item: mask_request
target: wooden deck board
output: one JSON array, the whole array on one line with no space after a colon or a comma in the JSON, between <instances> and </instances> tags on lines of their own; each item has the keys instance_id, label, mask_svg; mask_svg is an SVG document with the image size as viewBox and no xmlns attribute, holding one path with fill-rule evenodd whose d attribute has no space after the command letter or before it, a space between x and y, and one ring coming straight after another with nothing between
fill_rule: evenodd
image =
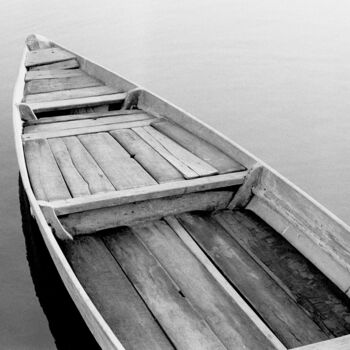
<instances>
[{"instance_id":1,"label":"wooden deck board","mask_svg":"<svg viewBox=\"0 0 350 350\"><path fill-rule=\"evenodd\" d=\"M156 349L160 350L173 349L167 338L162 330L158 325L138 294L104 244L100 238L90 236L76 239L72 242L64 243L62 247L69 262L79 280L101 314L111 328L115 333L126 349L134 350L145 349Z\"/></svg>"},{"instance_id":2,"label":"wooden deck board","mask_svg":"<svg viewBox=\"0 0 350 350\"><path fill-rule=\"evenodd\" d=\"M78 138L73 136L74 137L66 137L62 139L66 146L69 152L71 158L74 165L86 182L91 193L94 194L115 191L114 187L89 153L79 140Z\"/></svg>"},{"instance_id":3,"label":"wooden deck board","mask_svg":"<svg viewBox=\"0 0 350 350\"><path fill-rule=\"evenodd\" d=\"M75 59L71 59L65 61L54 63L37 66L34 66L28 67L29 71L33 71L50 70L54 70L59 69L64 70L77 68L80 66L78 61Z\"/></svg>"},{"instance_id":4,"label":"wooden deck board","mask_svg":"<svg viewBox=\"0 0 350 350\"><path fill-rule=\"evenodd\" d=\"M51 79L64 78L71 77L86 76L86 73L79 69L54 69L52 70L42 70L34 71L36 70L27 71L25 75L25 82L28 82L34 80Z\"/></svg>"},{"instance_id":5,"label":"wooden deck board","mask_svg":"<svg viewBox=\"0 0 350 350\"><path fill-rule=\"evenodd\" d=\"M173 181L182 180L183 176L165 159L142 139L133 131L128 129L118 130L109 132L147 171L149 173L156 179L158 183L163 183Z\"/></svg>"},{"instance_id":6,"label":"wooden deck board","mask_svg":"<svg viewBox=\"0 0 350 350\"><path fill-rule=\"evenodd\" d=\"M57 91L76 89L85 88L91 87L102 86L102 83L96 79L87 75L83 75L79 76L66 77L54 78L50 78L46 79L34 80L27 82L25 86L25 90L27 94L32 94L47 93Z\"/></svg>"},{"instance_id":7,"label":"wooden deck board","mask_svg":"<svg viewBox=\"0 0 350 350\"><path fill-rule=\"evenodd\" d=\"M24 152L28 171L32 187L36 197L39 200L57 200L70 198L71 196L58 167L47 140L41 139L39 140L31 141L24 143Z\"/></svg>"},{"instance_id":8,"label":"wooden deck board","mask_svg":"<svg viewBox=\"0 0 350 350\"><path fill-rule=\"evenodd\" d=\"M25 62L26 67L36 66L64 61L75 58L75 55L71 53L56 47L52 48L43 49L28 51Z\"/></svg>"},{"instance_id":9,"label":"wooden deck board","mask_svg":"<svg viewBox=\"0 0 350 350\"><path fill-rule=\"evenodd\" d=\"M206 141L175 124L164 120L162 121L153 123L152 126L156 129L172 139L178 143L186 149L217 169L221 173L235 172L244 170L245 168L240 164Z\"/></svg>"},{"instance_id":10,"label":"wooden deck board","mask_svg":"<svg viewBox=\"0 0 350 350\"><path fill-rule=\"evenodd\" d=\"M51 111L69 109L84 107L88 107L106 104L119 102L124 100L126 95L125 93L109 93L92 96L87 96L83 97L60 100L47 101L31 102L29 104L31 108L35 113Z\"/></svg>"},{"instance_id":11,"label":"wooden deck board","mask_svg":"<svg viewBox=\"0 0 350 350\"><path fill-rule=\"evenodd\" d=\"M90 195L89 186L77 170L73 163L69 152L63 140L59 139L50 139L48 141L49 145L58 165L66 183L73 197L77 197Z\"/></svg>"},{"instance_id":12,"label":"wooden deck board","mask_svg":"<svg viewBox=\"0 0 350 350\"><path fill-rule=\"evenodd\" d=\"M136 128L136 127L132 130L138 135L163 157L179 171L183 175L185 179L194 179L200 176L192 169L178 159L152 137L144 128L140 127Z\"/></svg>"},{"instance_id":13,"label":"wooden deck board","mask_svg":"<svg viewBox=\"0 0 350 350\"><path fill-rule=\"evenodd\" d=\"M222 350L226 349L207 324L196 312L184 297L180 294L178 289L166 272L157 261L136 237L130 229L113 230L113 234L103 236L103 240L141 296L176 348L182 350L205 349Z\"/></svg>"},{"instance_id":14,"label":"wooden deck board","mask_svg":"<svg viewBox=\"0 0 350 350\"><path fill-rule=\"evenodd\" d=\"M179 217L180 221L200 246L210 257L218 267L231 282L250 303L262 318L287 348L295 347L325 340L328 338L317 325L295 302L261 267L216 221L208 216L200 215L184 214Z\"/></svg>"},{"instance_id":15,"label":"wooden deck board","mask_svg":"<svg viewBox=\"0 0 350 350\"><path fill-rule=\"evenodd\" d=\"M208 176L213 175L218 173L217 169L216 169L206 162L196 156L178 144L152 127L148 126L143 129L148 133L159 143L166 149L183 163L192 169L200 176Z\"/></svg>"},{"instance_id":16,"label":"wooden deck board","mask_svg":"<svg viewBox=\"0 0 350 350\"><path fill-rule=\"evenodd\" d=\"M273 347L269 340L262 333L252 321L218 284L215 280L186 247L175 233L168 225L163 222L158 221L144 226L135 227L133 230L139 238L150 250L181 289L183 293L193 306L202 316L207 322L219 338L228 349L248 349L252 350L257 349L272 349Z\"/></svg>"},{"instance_id":17,"label":"wooden deck board","mask_svg":"<svg viewBox=\"0 0 350 350\"><path fill-rule=\"evenodd\" d=\"M52 131L72 129L78 128L82 128L92 126L122 123L129 122L144 120L154 119L153 117L145 113L138 113L136 114L114 115L104 117L75 120L63 122L52 123L36 125L31 125L24 128L23 133L25 134L30 133Z\"/></svg>"},{"instance_id":18,"label":"wooden deck board","mask_svg":"<svg viewBox=\"0 0 350 350\"><path fill-rule=\"evenodd\" d=\"M118 89L103 85L104 86L98 86L90 87L75 89L47 92L26 95L25 100L29 104L42 102L44 103L63 100L67 100L88 97L92 97L104 95L110 95L120 93L120 90Z\"/></svg>"},{"instance_id":19,"label":"wooden deck board","mask_svg":"<svg viewBox=\"0 0 350 350\"><path fill-rule=\"evenodd\" d=\"M99 165L116 189L119 190L132 188L156 184L156 182L135 160L131 158L128 152L121 146L117 142L112 136L106 133L100 133L100 134L78 135L80 140Z\"/></svg>"},{"instance_id":20,"label":"wooden deck board","mask_svg":"<svg viewBox=\"0 0 350 350\"><path fill-rule=\"evenodd\" d=\"M295 297L297 303L303 307L320 327L331 335L338 337L350 333L350 303L348 298L299 252L279 234L255 215L248 211L224 211L215 216L216 220L249 252L251 252L279 278Z\"/></svg>"}]
</instances>

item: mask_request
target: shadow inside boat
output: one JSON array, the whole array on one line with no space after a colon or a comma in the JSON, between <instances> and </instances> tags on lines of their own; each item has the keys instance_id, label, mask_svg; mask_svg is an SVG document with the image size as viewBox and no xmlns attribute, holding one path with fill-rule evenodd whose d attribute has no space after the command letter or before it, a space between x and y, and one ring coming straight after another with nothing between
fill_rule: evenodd
<instances>
[{"instance_id":1,"label":"shadow inside boat","mask_svg":"<svg viewBox=\"0 0 350 350\"><path fill-rule=\"evenodd\" d=\"M61 350L74 349L100 349L85 323L67 291L57 271L42 237L36 221L31 217L29 202L19 175L19 196L22 221L22 227L25 240L27 258L37 297L48 321L50 330L54 338L57 349Z\"/></svg>"}]
</instances>

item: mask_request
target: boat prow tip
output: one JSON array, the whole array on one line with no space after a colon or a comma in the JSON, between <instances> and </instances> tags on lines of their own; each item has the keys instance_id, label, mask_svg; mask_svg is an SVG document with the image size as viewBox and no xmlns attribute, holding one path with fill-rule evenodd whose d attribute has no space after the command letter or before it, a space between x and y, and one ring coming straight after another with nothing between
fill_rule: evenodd
<instances>
[{"instance_id":1,"label":"boat prow tip","mask_svg":"<svg viewBox=\"0 0 350 350\"><path fill-rule=\"evenodd\" d=\"M51 41L44 36L37 34L33 33L29 35L26 38L25 42L29 50L35 50L39 49L52 47L52 45Z\"/></svg>"}]
</instances>

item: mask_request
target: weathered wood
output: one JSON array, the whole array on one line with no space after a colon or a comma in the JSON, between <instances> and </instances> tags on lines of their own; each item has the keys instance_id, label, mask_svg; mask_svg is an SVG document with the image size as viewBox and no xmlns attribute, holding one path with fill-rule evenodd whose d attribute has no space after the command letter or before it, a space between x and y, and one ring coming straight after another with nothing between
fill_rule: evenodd
<instances>
[{"instance_id":1,"label":"weathered wood","mask_svg":"<svg viewBox=\"0 0 350 350\"><path fill-rule=\"evenodd\" d=\"M350 339L350 335L346 335L348 336L345 336L330 340L304 346L292 349L293 350L347 350L349 349Z\"/></svg>"},{"instance_id":2,"label":"weathered wood","mask_svg":"<svg viewBox=\"0 0 350 350\"><path fill-rule=\"evenodd\" d=\"M166 216L164 219L191 252L201 263L221 287L234 301L248 317L252 320L259 329L270 341L272 345L272 348L280 350L287 350L286 348L271 330L247 303L234 287L215 266L205 253L198 245L181 224L174 216Z\"/></svg>"},{"instance_id":3,"label":"weathered wood","mask_svg":"<svg viewBox=\"0 0 350 350\"><path fill-rule=\"evenodd\" d=\"M39 119L27 121L24 126L35 125L48 124L52 123L72 121L76 120L93 119L97 119L102 117L115 116L133 114L145 113L144 111L138 110L122 110L108 111L108 106L101 106L103 107L107 107L107 110L98 110L100 106L96 107L92 107L90 111L82 113L77 114L77 113L73 114L53 116L47 117L43 117Z\"/></svg>"},{"instance_id":4,"label":"weathered wood","mask_svg":"<svg viewBox=\"0 0 350 350\"><path fill-rule=\"evenodd\" d=\"M87 75L81 75L83 76L78 76L58 78L54 78L35 80L30 81L26 83L25 89L27 94L34 94L47 93L56 91L76 89L85 88L91 87L102 86L101 82Z\"/></svg>"},{"instance_id":5,"label":"weathered wood","mask_svg":"<svg viewBox=\"0 0 350 350\"><path fill-rule=\"evenodd\" d=\"M117 229L111 235L103 236L103 240L147 305L177 349L189 350L198 349L203 349L222 350L226 349L207 324L196 312L177 288L166 272L157 261L135 236L130 229Z\"/></svg>"},{"instance_id":6,"label":"weathered wood","mask_svg":"<svg viewBox=\"0 0 350 350\"><path fill-rule=\"evenodd\" d=\"M90 154L86 149L81 143L77 137L66 137L61 139L65 144L68 150L73 163L75 167L88 185L89 190L92 194L110 192L115 190L114 186L113 186L100 168Z\"/></svg>"},{"instance_id":7,"label":"weathered wood","mask_svg":"<svg viewBox=\"0 0 350 350\"><path fill-rule=\"evenodd\" d=\"M244 208L249 202L254 195L252 191L254 187L256 187L261 177L263 171L263 167L258 163L249 170L243 185L239 189L232 200L228 207L229 209L240 208Z\"/></svg>"},{"instance_id":8,"label":"weathered wood","mask_svg":"<svg viewBox=\"0 0 350 350\"><path fill-rule=\"evenodd\" d=\"M99 165L116 189L120 190L157 184L156 182L135 160L131 158L128 152L110 135L106 133L100 133L98 134L82 135L78 136L80 140Z\"/></svg>"},{"instance_id":9,"label":"weathered wood","mask_svg":"<svg viewBox=\"0 0 350 350\"><path fill-rule=\"evenodd\" d=\"M144 120L155 119L152 117L145 113L136 113L138 114L114 115L105 117L82 119L72 121L52 123L36 125L28 126L24 128L23 132L24 134L29 133L41 132L63 130L81 128L85 127L112 124L123 123Z\"/></svg>"},{"instance_id":10,"label":"weathered wood","mask_svg":"<svg viewBox=\"0 0 350 350\"><path fill-rule=\"evenodd\" d=\"M156 185L120 191L112 193L100 194L92 195L87 198L74 198L67 200L52 202L50 203L55 209L58 215L65 215L71 213L120 205L135 202L172 196L176 196L196 192L206 191L220 188L231 187L239 185L243 182L245 172L219 175L215 176L175 182ZM71 156L74 157L73 151L70 149ZM75 166L79 167L77 161ZM66 143L67 138L63 138ZM81 152L78 148L77 153Z\"/></svg>"},{"instance_id":11,"label":"weathered wood","mask_svg":"<svg viewBox=\"0 0 350 350\"><path fill-rule=\"evenodd\" d=\"M143 349L173 349L173 348L136 291L103 243L98 237L82 237L71 242L62 244L62 247L69 262L79 280L103 317L122 343L126 349L132 349L136 350Z\"/></svg>"},{"instance_id":12,"label":"weathered wood","mask_svg":"<svg viewBox=\"0 0 350 350\"><path fill-rule=\"evenodd\" d=\"M242 165L237 162L208 142L193 134L176 124L165 120L153 123L152 126L175 141L186 149L217 169L221 173L226 173L230 172L241 171L245 169Z\"/></svg>"},{"instance_id":13,"label":"weathered wood","mask_svg":"<svg viewBox=\"0 0 350 350\"><path fill-rule=\"evenodd\" d=\"M109 132L147 171L159 183L174 181L183 179L182 175L166 160L133 131L128 129L118 130Z\"/></svg>"},{"instance_id":14,"label":"weathered wood","mask_svg":"<svg viewBox=\"0 0 350 350\"><path fill-rule=\"evenodd\" d=\"M63 78L72 77L87 76L86 73L79 69L71 69L65 70L59 69L55 69L53 70L42 70L38 71L30 70L32 71L27 71L25 75L25 80L26 82L34 80L52 79Z\"/></svg>"},{"instance_id":15,"label":"weathered wood","mask_svg":"<svg viewBox=\"0 0 350 350\"><path fill-rule=\"evenodd\" d=\"M181 222L187 230L223 273L248 301L276 335L284 344L287 348L299 346L324 340L328 338L314 322L284 291L246 252L215 220L199 215L184 214L179 217Z\"/></svg>"},{"instance_id":16,"label":"weathered wood","mask_svg":"<svg viewBox=\"0 0 350 350\"><path fill-rule=\"evenodd\" d=\"M77 108L82 107L93 106L105 104L114 103L121 101L125 98L126 94L124 93L119 93L115 94L113 93L111 94L94 96L90 97L88 96L86 97L69 99L56 101L36 102L31 102L30 105L33 111L38 113L41 112L60 110Z\"/></svg>"},{"instance_id":17,"label":"weathered wood","mask_svg":"<svg viewBox=\"0 0 350 350\"><path fill-rule=\"evenodd\" d=\"M29 104L36 103L43 102L41 103L50 102L54 102L52 101L58 102L62 100L66 101L72 99L84 98L88 97L88 98L105 95L110 95L119 93L118 89L115 89L104 85L102 86L98 86L82 88L66 90L57 91L41 93L34 94L30 94L26 95L25 100Z\"/></svg>"},{"instance_id":18,"label":"weathered wood","mask_svg":"<svg viewBox=\"0 0 350 350\"><path fill-rule=\"evenodd\" d=\"M49 64L42 65L38 66L34 66L27 68L31 71L51 70L55 70L59 69L64 70L77 68L80 66L78 61L75 59L71 59L65 61Z\"/></svg>"},{"instance_id":19,"label":"weathered wood","mask_svg":"<svg viewBox=\"0 0 350 350\"><path fill-rule=\"evenodd\" d=\"M213 167L184 148L175 142L152 127L149 126L144 128L146 132L147 132L159 143L166 149L183 163L192 169L200 176L207 176L217 174L218 170Z\"/></svg>"},{"instance_id":20,"label":"weathered wood","mask_svg":"<svg viewBox=\"0 0 350 350\"><path fill-rule=\"evenodd\" d=\"M53 200L66 199L71 197L51 150L47 140L41 139L24 143L24 152L28 171L32 188L38 200Z\"/></svg>"},{"instance_id":21,"label":"weathered wood","mask_svg":"<svg viewBox=\"0 0 350 350\"><path fill-rule=\"evenodd\" d=\"M40 49L40 45L39 42L34 34L32 34L27 37L25 42L29 50L38 50Z\"/></svg>"},{"instance_id":22,"label":"weathered wood","mask_svg":"<svg viewBox=\"0 0 350 350\"><path fill-rule=\"evenodd\" d=\"M77 170L73 163L67 148L65 144L62 139L56 139L58 138L48 140L49 145L58 165L66 183L73 197L78 197L86 195L90 195L90 191L88 185L81 175Z\"/></svg>"},{"instance_id":23,"label":"weathered wood","mask_svg":"<svg viewBox=\"0 0 350 350\"><path fill-rule=\"evenodd\" d=\"M53 63L65 61L76 57L72 54L59 48L53 47L54 48L49 48L36 50L28 51L25 62L25 67L37 66L45 64Z\"/></svg>"},{"instance_id":24,"label":"weathered wood","mask_svg":"<svg viewBox=\"0 0 350 350\"><path fill-rule=\"evenodd\" d=\"M174 156L165 148L159 143L143 128L133 128L133 131L138 135L171 164L187 179L194 179L200 176L193 170Z\"/></svg>"},{"instance_id":25,"label":"weathered wood","mask_svg":"<svg viewBox=\"0 0 350 350\"><path fill-rule=\"evenodd\" d=\"M133 232L135 232L139 238L148 248L174 280L188 300L207 322L221 341L227 348L248 349L274 349L271 343L261 331L236 303L221 287L206 269L186 247L172 229L165 223L157 220L156 222L133 228Z\"/></svg>"},{"instance_id":26,"label":"weathered wood","mask_svg":"<svg viewBox=\"0 0 350 350\"><path fill-rule=\"evenodd\" d=\"M32 140L44 138L52 138L69 136L85 134L90 134L103 132L121 129L127 129L137 127L141 127L150 125L154 120L156 118L145 118L147 119L136 121L124 122L120 122L111 124L107 123L105 124L85 127L52 131L37 132L31 133L22 134L22 140L24 141L28 140Z\"/></svg>"},{"instance_id":27,"label":"weathered wood","mask_svg":"<svg viewBox=\"0 0 350 350\"><path fill-rule=\"evenodd\" d=\"M38 119L28 104L22 103L21 102L18 106L21 115L21 119L27 121L34 121Z\"/></svg>"},{"instance_id":28,"label":"weathered wood","mask_svg":"<svg viewBox=\"0 0 350 350\"><path fill-rule=\"evenodd\" d=\"M340 336L350 333L350 304L348 298L335 286L297 250L278 233L260 219L254 214L248 211L223 211L215 215L215 218L226 230L248 253L252 253L255 258L260 260L289 290L289 294L294 295L296 301L312 318L324 332L328 332L329 336Z\"/></svg>"},{"instance_id":29,"label":"weathered wood","mask_svg":"<svg viewBox=\"0 0 350 350\"><path fill-rule=\"evenodd\" d=\"M269 224L279 232L293 245L298 249L344 292L348 291L350 287L350 242L349 235L350 227L346 225L307 195L295 189L293 185L284 180L280 177L267 169L264 169L258 185L253 190L254 196L246 208L255 212Z\"/></svg>"},{"instance_id":30,"label":"weathered wood","mask_svg":"<svg viewBox=\"0 0 350 350\"><path fill-rule=\"evenodd\" d=\"M194 210L215 210L225 208L232 196L232 193L228 191L210 191L190 194L174 197L170 197L132 203L113 207L99 209L76 213L67 215L60 218L64 226L72 235L87 234L95 233L97 231L109 228L121 226L127 226L136 225L147 220L159 219L164 216L186 212Z\"/></svg>"}]
</instances>

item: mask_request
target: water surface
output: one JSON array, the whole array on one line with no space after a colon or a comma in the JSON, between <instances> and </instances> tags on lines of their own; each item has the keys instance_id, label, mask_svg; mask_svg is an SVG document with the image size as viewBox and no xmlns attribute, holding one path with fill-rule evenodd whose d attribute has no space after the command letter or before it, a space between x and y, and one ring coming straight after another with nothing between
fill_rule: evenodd
<instances>
[{"instance_id":1,"label":"water surface","mask_svg":"<svg viewBox=\"0 0 350 350\"><path fill-rule=\"evenodd\" d=\"M167 0L101 0L97 1L87 0L66 1L60 0L13 0L1 2L0 102L2 109L0 135L0 196L1 229L0 244L0 348L23 349L55 349L56 345L50 331L49 324L36 296L26 256L25 237L22 230L18 193L18 170L14 151L11 118L11 96L25 36L33 32L41 33L114 70L174 102L215 127L277 169L350 224L350 209L348 197L350 190L350 145L349 141L350 121L350 6L348 1L312 0L264 0L173 1ZM53 306L60 294L51 300Z\"/></svg>"}]
</instances>

